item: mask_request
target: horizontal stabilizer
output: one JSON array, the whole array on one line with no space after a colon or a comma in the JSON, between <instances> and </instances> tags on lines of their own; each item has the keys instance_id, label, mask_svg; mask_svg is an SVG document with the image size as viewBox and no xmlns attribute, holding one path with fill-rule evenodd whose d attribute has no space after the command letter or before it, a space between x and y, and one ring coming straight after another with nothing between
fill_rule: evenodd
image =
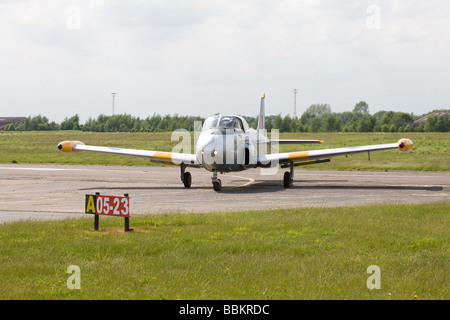
<instances>
[{"instance_id":1,"label":"horizontal stabilizer","mask_svg":"<svg viewBox=\"0 0 450 320\"><path fill-rule=\"evenodd\" d=\"M284 144L314 144L316 143L321 144L324 142L320 140L295 140L287 139L283 139L281 140L269 140L269 143L274 144L272 143L277 143L281 145Z\"/></svg>"}]
</instances>

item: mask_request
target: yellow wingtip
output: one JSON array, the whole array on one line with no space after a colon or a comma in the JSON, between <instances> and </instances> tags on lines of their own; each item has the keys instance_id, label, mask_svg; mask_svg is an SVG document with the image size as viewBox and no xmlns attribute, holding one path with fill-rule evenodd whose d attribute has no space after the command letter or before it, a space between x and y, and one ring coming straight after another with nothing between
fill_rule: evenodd
<instances>
[{"instance_id":1,"label":"yellow wingtip","mask_svg":"<svg viewBox=\"0 0 450 320\"><path fill-rule=\"evenodd\" d=\"M71 152L76 152L78 151L74 150L74 146L78 144L84 145L84 143L80 141L64 141L60 143L59 143L57 147L59 150L66 153Z\"/></svg>"},{"instance_id":2,"label":"yellow wingtip","mask_svg":"<svg viewBox=\"0 0 450 320\"><path fill-rule=\"evenodd\" d=\"M405 138L403 138L398 141L398 149L402 151L411 151L413 148L413 144L412 140Z\"/></svg>"}]
</instances>

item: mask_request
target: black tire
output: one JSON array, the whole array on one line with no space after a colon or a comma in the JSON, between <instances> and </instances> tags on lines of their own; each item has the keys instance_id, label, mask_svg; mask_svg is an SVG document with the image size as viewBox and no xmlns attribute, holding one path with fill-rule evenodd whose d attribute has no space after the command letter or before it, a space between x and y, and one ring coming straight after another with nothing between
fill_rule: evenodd
<instances>
[{"instance_id":1,"label":"black tire","mask_svg":"<svg viewBox=\"0 0 450 320\"><path fill-rule=\"evenodd\" d=\"M285 172L284 174L283 183L285 188L290 188L292 186L292 182L291 175L289 172Z\"/></svg>"},{"instance_id":2,"label":"black tire","mask_svg":"<svg viewBox=\"0 0 450 320\"><path fill-rule=\"evenodd\" d=\"M190 188L191 184L191 176L190 172L185 172L184 175L183 183L184 183L185 188Z\"/></svg>"},{"instance_id":3,"label":"black tire","mask_svg":"<svg viewBox=\"0 0 450 320\"><path fill-rule=\"evenodd\" d=\"M220 191L222 186L221 185L221 181L222 180L218 179L214 182L213 183L213 187L215 191Z\"/></svg>"}]
</instances>

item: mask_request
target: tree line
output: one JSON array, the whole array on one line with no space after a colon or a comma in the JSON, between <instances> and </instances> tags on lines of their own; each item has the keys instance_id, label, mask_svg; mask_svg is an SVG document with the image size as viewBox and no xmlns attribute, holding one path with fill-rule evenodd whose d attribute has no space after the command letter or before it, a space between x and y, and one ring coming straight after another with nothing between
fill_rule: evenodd
<instances>
[{"instance_id":1,"label":"tree line","mask_svg":"<svg viewBox=\"0 0 450 320\"><path fill-rule=\"evenodd\" d=\"M312 104L298 119L287 115L282 118L281 114L266 116L265 125L267 130L277 129L281 132L450 132L450 111L442 110L430 112L428 118L420 123L414 125L414 121L426 115L416 116L411 113L388 111L379 111L372 115L369 112L369 105L364 101L359 101L352 110L340 113L332 112L329 104ZM182 128L190 131L194 131L194 121L202 121L206 119L198 116L161 115L155 114L144 119L126 114L108 116L100 114L96 119L90 118L82 125L78 114L65 119L60 123L50 122L47 117L39 115L33 117L29 116L23 123L17 124L12 123L7 125L4 131L77 130L95 132L166 132ZM256 128L259 116L253 117L244 116L251 127Z\"/></svg>"},{"instance_id":2,"label":"tree line","mask_svg":"<svg viewBox=\"0 0 450 320\"><path fill-rule=\"evenodd\" d=\"M267 130L278 129L282 132L450 132L450 111L446 110L435 110L429 113L430 116L424 121L416 124L413 122L427 115L416 116L411 113L388 111L379 111L372 115L369 112L369 107L366 102L362 101L355 105L353 111L348 111L339 113L331 112L331 107L327 104L313 104L297 119L287 115L281 118L281 115L266 117L266 126ZM256 122L251 125L255 127ZM438 115L433 116L434 112Z\"/></svg>"},{"instance_id":3,"label":"tree line","mask_svg":"<svg viewBox=\"0 0 450 320\"><path fill-rule=\"evenodd\" d=\"M92 132L160 132L173 131L177 129L182 128L193 131L195 121L204 121L204 118L191 116L167 115L163 116L155 114L144 119L127 114L113 115L114 116L99 115L96 119L90 118L83 124L80 123L80 116L77 114L69 118L66 117L60 124L53 122L49 122L48 118L40 115L33 117L29 116L23 123L17 124L11 123L5 126L4 131L34 131L57 130L78 130Z\"/></svg>"}]
</instances>

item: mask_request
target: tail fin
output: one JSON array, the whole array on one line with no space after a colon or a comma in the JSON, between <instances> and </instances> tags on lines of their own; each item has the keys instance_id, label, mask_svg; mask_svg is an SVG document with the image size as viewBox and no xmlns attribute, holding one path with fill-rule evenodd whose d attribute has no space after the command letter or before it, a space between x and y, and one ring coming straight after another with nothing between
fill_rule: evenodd
<instances>
[{"instance_id":1,"label":"tail fin","mask_svg":"<svg viewBox=\"0 0 450 320\"><path fill-rule=\"evenodd\" d=\"M262 133L264 133L265 127L265 93L262 94L261 100L259 116L257 130Z\"/></svg>"}]
</instances>

